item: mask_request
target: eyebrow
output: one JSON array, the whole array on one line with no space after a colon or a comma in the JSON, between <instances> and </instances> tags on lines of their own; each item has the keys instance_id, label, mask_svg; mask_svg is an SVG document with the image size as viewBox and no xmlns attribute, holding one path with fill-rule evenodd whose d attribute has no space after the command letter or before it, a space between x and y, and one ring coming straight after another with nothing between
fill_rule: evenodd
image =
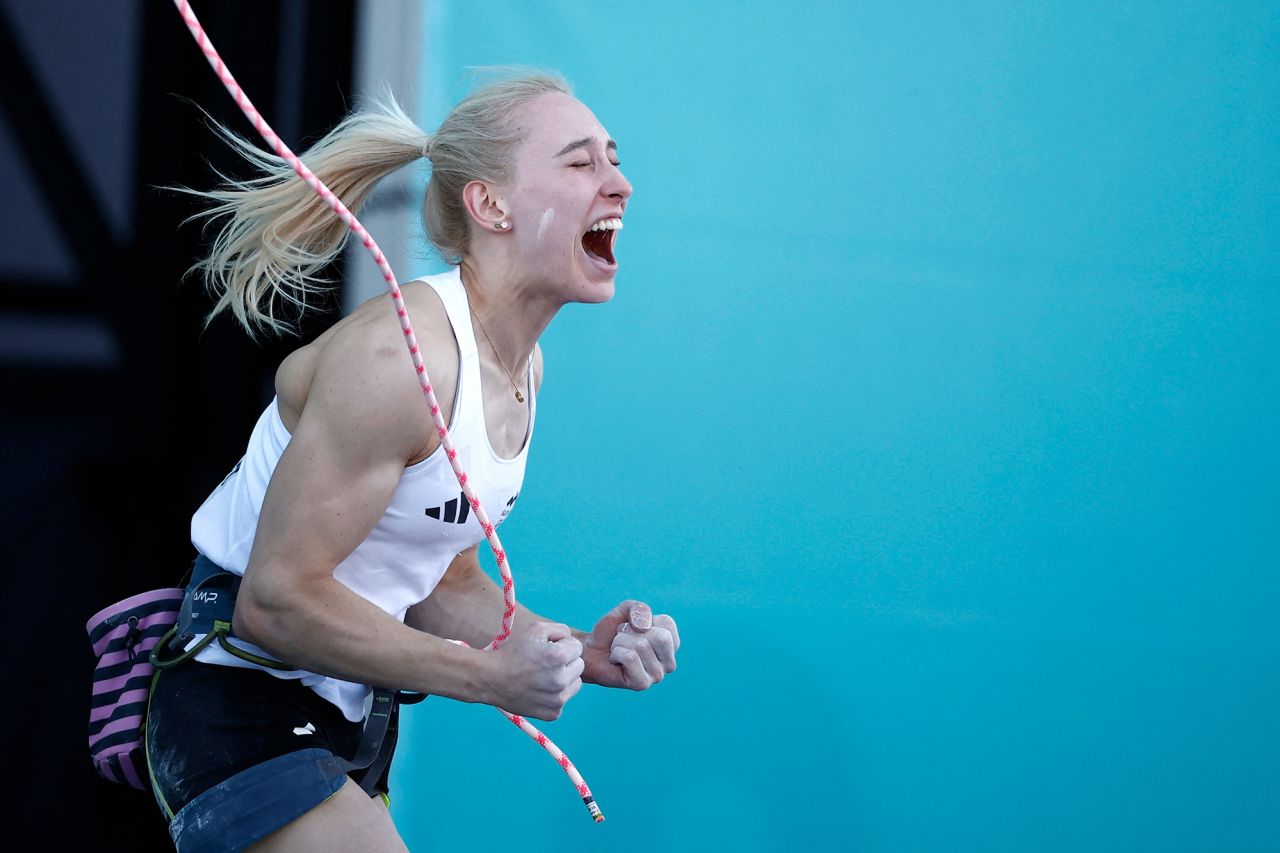
<instances>
[{"instance_id":1,"label":"eyebrow","mask_svg":"<svg viewBox=\"0 0 1280 853\"><path fill-rule=\"evenodd\" d=\"M596 136L589 136L570 143L554 156L559 157L579 148L584 148L590 145L596 141ZM606 144L606 150L611 150L616 151L617 145L614 140L609 139Z\"/></svg>"}]
</instances>

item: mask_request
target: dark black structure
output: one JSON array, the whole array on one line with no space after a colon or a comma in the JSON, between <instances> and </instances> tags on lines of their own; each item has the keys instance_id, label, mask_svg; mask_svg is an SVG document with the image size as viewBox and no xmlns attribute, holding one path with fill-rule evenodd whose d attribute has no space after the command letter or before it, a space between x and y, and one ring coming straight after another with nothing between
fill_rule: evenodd
<instances>
[{"instance_id":1,"label":"dark black structure","mask_svg":"<svg viewBox=\"0 0 1280 853\"><path fill-rule=\"evenodd\" d=\"M8 835L54 849L171 850L163 821L148 795L100 779L90 766L85 742L91 657L83 624L94 611L128 594L178 583L191 559L189 515L232 465L269 394L275 365L299 340L252 342L225 317L201 329L210 301L197 278L182 279L203 245L199 226L181 223L199 208L190 198L158 188L177 185L208 188L217 180L213 169L245 175L245 168L213 134L202 111L258 142L201 55L168 0L0 0L0 167L9 199L0 209L6 245L0 250L0 466L0 534L4 558L10 772L5 774L6 798L17 818ZM296 151L331 127L350 106L356 0L196 1L194 6L215 44L257 107ZM337 315L336 297L328 314L302 330L306 341Z\"/></svg>"}]
</instances>

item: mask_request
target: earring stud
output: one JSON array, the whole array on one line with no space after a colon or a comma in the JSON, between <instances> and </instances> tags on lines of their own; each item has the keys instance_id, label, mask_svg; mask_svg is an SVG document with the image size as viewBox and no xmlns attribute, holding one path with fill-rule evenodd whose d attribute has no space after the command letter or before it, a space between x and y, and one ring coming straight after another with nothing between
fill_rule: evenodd
<instances>
[{"instance_id":1,"label":"earring stud","mask_svg":"<svg viewBox=\"0 0 1280 853\"><path fill-rule=\"evenodd\" d=\"M494 225L499 230L506 230L510 228L510 223L505 220L501 220Z\"/></svg>"}]
</instances>

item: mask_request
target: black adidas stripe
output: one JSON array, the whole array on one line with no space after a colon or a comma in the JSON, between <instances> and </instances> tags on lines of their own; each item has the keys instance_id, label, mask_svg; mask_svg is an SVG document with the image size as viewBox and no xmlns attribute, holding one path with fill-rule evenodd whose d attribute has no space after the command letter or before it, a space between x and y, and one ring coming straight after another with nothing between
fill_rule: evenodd
<instances>
[{"instance_id":1,"label":"black adidas stripe","mask_svg":"<svg viewBox=\"0 0 1280 853\"><path fill-rule=\"evenodd\" d=\"M465 524L470 516L470 502L462 492L458 498L447 500L443 506L429 507L424 510L426 516L449 523ZM506 501L506 509L510 510L518 497L518 493Z\"/></svg>"},{"instance_id":2,"label":"black adidas stripe","mask_svg":"<svg viewBox=\"0 0 1280 853\"><path fill-rule=\"evenodd\" d=\"M425 515L449 523L465 524L469 518L470 510L470 504L464 493L460 493L460 498L450 499L441 507L430 507L425 509Z\"/></svg>"}]
</instances>

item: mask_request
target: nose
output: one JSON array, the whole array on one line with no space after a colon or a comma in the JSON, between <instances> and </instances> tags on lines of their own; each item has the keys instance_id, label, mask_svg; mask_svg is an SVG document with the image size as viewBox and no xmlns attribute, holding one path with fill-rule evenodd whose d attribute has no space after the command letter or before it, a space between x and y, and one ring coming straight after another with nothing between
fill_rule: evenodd
<instances>
[{"instance_id":1,"label":"nose","mask_svg":"<svg viewBox=\"0 0 1280 853\"><path fill-rule=\"evenodd\" d=\"M618 166L611 166L609 177L602 188L602 192L610 198L625 203L633 193L633 187Z\"/></svg>"}]
</instances>

